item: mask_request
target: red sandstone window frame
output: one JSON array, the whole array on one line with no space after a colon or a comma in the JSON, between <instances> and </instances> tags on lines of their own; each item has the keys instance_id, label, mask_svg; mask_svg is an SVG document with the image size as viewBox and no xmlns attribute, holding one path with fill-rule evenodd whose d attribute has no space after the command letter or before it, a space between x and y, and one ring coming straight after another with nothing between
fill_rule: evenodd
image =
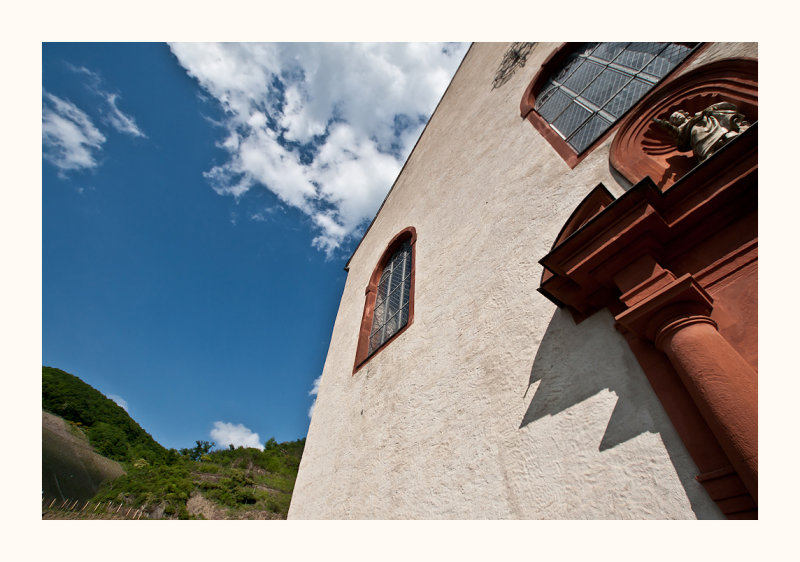
<instances>
[{"instance_id":1,"label":"red sandstone window frame","mask_svg":"<svg viewBox=\"0 0 800 562\"><path fill-rule=\"evenodd\" d=\"M403 333L412 325L414 317L414 307L416 251L415 245L417 238L416 230L412 225L398 232L389 243L377 263L371 275L370 280L365 291L365 305L360 328L353 373L354 374L369 361ZM372 326L378 286L383 269L395 253L407 240L411 247L411 260L410 283L408 299L408 322L371 353L369 353L369 339Z\"/></svg>"},{"instance_id":2,"label":"red sandstone window frame","mask_svg":"<svg viewBox=\"0 0 800 562\"><path fill-rule=\"evenodd\" d=\"M647 99L652 91L670 80L684 69L706 48L707 44L701 43L679 64L674 68L657 84L613 123L609 126L607 130L582 152L578 153L567 143L535 109L536 98L552 74L558 71L566 60L582 43L578 42L566 42L552 52L545 60L525 91L520 104L520 112L522 117L527 119L534 127L556 151L570 168L574 168L608 138L619 126L631 112Z\"/></svg>"}]
</instances>

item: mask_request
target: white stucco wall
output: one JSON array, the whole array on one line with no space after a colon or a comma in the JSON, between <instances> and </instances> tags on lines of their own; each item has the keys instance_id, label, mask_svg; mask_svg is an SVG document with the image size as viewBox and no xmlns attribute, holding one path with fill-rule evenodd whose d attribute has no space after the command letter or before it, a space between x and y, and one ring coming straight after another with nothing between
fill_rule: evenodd
<instances>
[{"instance_id":1,"label":"white stucco wall","mask_svg":"<svg viewBox=\"0 0 800 562\"><path fill-rule=\"evenodd\" d=\"M290 510L289 518L433 519L438 518L718 518L721 514L694 477L697 471L626 343L614 329L612 316L604 310L578 325L537 292L542 270L539 263L576 205L601 181L617 196L624 191L608 170L609 139L572 171L519 112L520 99L530 79L557 44L537 44L525 64L504 86L492 90L492 81L508 44L477 44L472 47L401 174L351 261ZM353 375L353 365L368 279L390 239L407 225L417 228L415 314L413 325ZM714 59L725 55L724 46L713 51Z\"/></svg>"}]
</instances>

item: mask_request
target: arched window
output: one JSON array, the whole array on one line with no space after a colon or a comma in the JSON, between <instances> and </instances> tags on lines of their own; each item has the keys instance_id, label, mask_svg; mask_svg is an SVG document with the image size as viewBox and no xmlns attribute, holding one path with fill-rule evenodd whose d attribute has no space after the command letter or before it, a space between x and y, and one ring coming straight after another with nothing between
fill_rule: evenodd
<instances>
[{"instance_id":1,"label":"arched window","mask_svg":"<svg viewBox=\"0 0 800 562\"><path fill-rule=\"evenodd\" d=\"M527 90L521 105L521 111L545 136L570 165L574 166L588 149L609 130L612 125L661 80L687 58L699 44L695 43L583 43L565 45L548 59Z\"/></svg>"},{"instance_id":2,"label":"arched window","mask_svg":"<svg viewBox=\"0 0 800 562\"><path fill-rule=\"evenodd\" d=\"M384 266L378 285L370 335L369 354L373 353L399 330L407 324L408 317L409 294L411 278L411 244L407 239L394 253L388 263Z\"/></svg>"},{"instance_id":3,"label":"arched window","mask_svg":"<svg viewBox=\"0 0 800 562\"><path fill-rule=\"evenodd\" d=\"M366 292L365 305L358 342L354 372L370 358L406 329L413 322L414 302L414 245L416 241L416 230L412 227L408 227L395 236L387 247L373 272Z\"/></svg>"}]
</instances>

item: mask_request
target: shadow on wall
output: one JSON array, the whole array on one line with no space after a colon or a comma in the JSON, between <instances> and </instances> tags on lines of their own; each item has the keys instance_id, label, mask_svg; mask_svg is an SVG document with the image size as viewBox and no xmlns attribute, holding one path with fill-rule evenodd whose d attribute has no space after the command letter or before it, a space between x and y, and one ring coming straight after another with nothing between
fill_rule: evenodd
<instances>
[{"instance_id":1,"label":"shadow on wall","mask_svg":"<svg viewBox=\"0 0 800 562\"><path fill-rule=\"evenodd\" d=\"M613 331L613 321L605 310L576 325L568 312L557 308L541 343L532 367L528 392L535 383L540 383L521 422L520 428L547 415L555 415L607 389L617 395L618 399L598 448L602 452L645 432L659 432L651 407L656 398L632 353L626 353L624 339Z\"/></svg>"},{"instance_id":2,"label":"shadow on wall","mask_svg":"<svg viewBox=\"0 0 800 562\"><path fill-rule=\"evenodd\" d=\"M614 321L609 312L605 310L598 312L577 326L568 311L556 309L538 349L532 368L526 398L530 392L534 392L519 429L546 416L553 416L605 390L615 393L618 399L597 449L602 452L646 432L659 434L684 489L696 513L707 511L697 503L706 504L698 498L699 484L694 480L696 469L639 365L623 338L613 327Z\"/></svg>"}]
</instances>

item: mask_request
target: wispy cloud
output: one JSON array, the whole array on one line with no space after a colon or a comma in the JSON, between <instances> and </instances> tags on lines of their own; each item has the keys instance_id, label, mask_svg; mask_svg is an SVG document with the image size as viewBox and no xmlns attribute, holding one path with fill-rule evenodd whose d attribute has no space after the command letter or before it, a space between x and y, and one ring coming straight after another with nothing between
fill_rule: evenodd
<instances>
[{"instance_id":1,"label":"wispy cloud","mask_svg":"<svg viewBox=\"0 0 800 562\"><path fill-rule=\"evenodd\" d=\"M235 424L227 422L216 421L213 428L210 432L210 436L217 445L223 447L228 447L229 445L246 447L255 448L263 450L264 446L260 441L259 435L242 424Z\"/></svg>"},{"instance_id":2,"label":"wispy cloud","mask_svg":"<svg viewBox=\"0 0 800 562\"><path fill-rule=\"evenodd\" d=\"M76 66L72 64L67 62L66 67L70 69L72 72L85 75L87 81L86 85L90 88L95 90L99 88L102 82L102 80L99 74L83 66Z\"/></svg>"},{"instance_id":3,"label":"wispy cloud","mask_svg":"<svg viewBox=\"0 0 800 562\"><path fill-rule=\"evenodd\" d=\"M71 102L60 98L45 91L43 92L42 125L43 153L44 158L58 168L62 177L68 171L92 169L98 166L97 155L107 139L93 123L87 114Z\"/></svg>"},{"instance_id":4,"label":"wispy cloud","mask_svg":"<svg viewBox=\"0 0 800 562\"><path fill-rule=\"evenodd\" d=\"M321 380L321 375L315 379L312 384L312 388L309 392L309 395L314 396L314 400L311 405L308 411L308 415L311 420L316 403L316 398L319 392L319 388Z\"/></svg>"},{"instance_id":5,"label":"wispy cloud","mask_svg":"<svg viewBox=\"0 0 800 562\"><path fill-rule=\"evenodd\" d=\"M261 222L265 222L280 209L279 205L275 207L270 207L264 208L257 212L251 214L250 219Z\"/></svg>"},{"instance_id":6,"label":"wispy cloud","mask_svg":"<svg viewBox=\"0 0 800 562\"><path fill-rule=\"evenodd\" d=\"M329 255L375 214L466 50L466 45L420 44L283 44L171 44L171 48L181 65L225 111L225 135L218 145L228 153L227 161L211 168L204 174L217 193L239 197L257 185L271 190L282 202L306 213L317 235L312 244Z\"/></svg>"},{"instance_id":7,"label":"wispy cloud","mask_svg":"<svg viewBox=\"0 0 800 562\"><path fill-rule=\"evenodd\" d=\"M105 98L108 104L108 109L107 118L110 124L119 132L137 137L146 137L139 127L136 123L133 117L121 111L117 106L118 94L105 93Z\"/></svg>"},{"instance_id":8,"label":"wispy cloud","mask_svg":"<svg viewBox=\"0 0 800 562\"><path fill-rule=\"evenodd\" d=\"M107 396L127 412L129 411L128 408L128 403L121 397L117 395L112 394L112 395Z\"/></svg>"},{"instance_id":9,"label":"wispy cloud","mask_svg":"<svg viewBox=\"0 0 800 562\"><path fill-rule=\"evenodd\" d=\"M79 108L72 102L43 90L42 123L43 157L58 168L60 177L65 178L68 171L89 170L99 166L99 157L107 138L85 111ZM126 135L147 138L132 116L122 111L118 106L120 95L104 89L102 77L86 67L78 67L68 64L70 70L85 77L85 87L103 100L103 104L92 108L101 122Z\"/></svg>"},{"instance_id":10,"label":"wispy cloud","mask_svg":"<svg viewBox=\"0 0 800 562\"><path fill-rule=\"evenodd\" d=\"M100 109L107 122L120 133L127 134L136 137L147 137L137 124L133 116L127 114L120 110L117 104L121 96L119 94L108 91L104 85L102 77L97 73L83 66L78 67L67 63L67 67L74 72L86 76L86 81L84 85L92 92L102 98L107 104Z\"/></svg>"}]
</instances>

